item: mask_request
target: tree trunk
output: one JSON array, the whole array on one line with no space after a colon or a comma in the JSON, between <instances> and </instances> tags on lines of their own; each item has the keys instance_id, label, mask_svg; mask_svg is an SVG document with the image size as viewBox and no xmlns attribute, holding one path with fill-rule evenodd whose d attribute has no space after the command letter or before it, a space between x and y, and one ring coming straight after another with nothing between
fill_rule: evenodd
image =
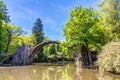
<instances>
[{"instance_id":1,"label":"tree trunk","mask_svg":"<svg viewBox=\"0 0 120 80\"><path fill-rule=\"evenodd\" d=\"M93 64L93 63L90 51L88 45L87 41L85 41L85 44L88 55L89 60L90 64L91 67Z\"/></svg>"},{"instance_id":2,"label":"tree trunk","mask_svg":"<svg viewBox=\"0 0 120 80\"><path fill-rule=\"evenodd\" d=\"M84 67L91 65L90 64L89 60L88 53L86 50L86 48L84 44L82 47L81 53L82 59L82 63Z\"/></svg>"},{"instance_id":3,"label":"tree trunk","mask_svg":"<svg viewBox=\"0 0 120 80\"><path fill-rule=\"evenodd\" d=\"M17 48L15 53L12 57L12 60L10 64L12 65L16 65L14 66L19 65L26 65L34 63L33 62L33 58L34 60L35 55L39 50L39 49L48 44L54 43L55 44L60 44L58 42L54 41L49 41L45 42L42 42L38 44L38 45L33 48L30 48L32 47L28 45L24 45Z\"/></svg>"},{"instance_id":4,"label":"tree trunk","mask_svg":"<svg viewBox=\"0 0 120 80\"><path fill-rule=\"evenodd\" d=\"M8 35L7 46L6 44L5 54L7 54L10 44L11 40L12 40L12 36L10 31L7 29Z\"/></svg>"},{"instance_id":5,"label":"tree trunk","mask_svg":"<svg viewBox=\"0 0 120 80\"><path fill-rule=\"evenodd\" d=\"M5 54L7 54L9 47L11 40L11 35L9 33L8 37L7 46L6 44Z\"/></svg>"}]
</instances>

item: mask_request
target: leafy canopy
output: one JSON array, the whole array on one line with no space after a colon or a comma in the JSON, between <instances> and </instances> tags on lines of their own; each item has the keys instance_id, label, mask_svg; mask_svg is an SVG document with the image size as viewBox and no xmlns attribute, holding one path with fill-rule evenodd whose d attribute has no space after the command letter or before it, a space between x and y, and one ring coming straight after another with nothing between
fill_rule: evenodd
<instances>
[{"instance_id":1,"label":"leafy canopy","mask_svg":"<svg viewBox=\"0 0 120 80\"><path fill-rule=\"evenodd\" d=\"M120 0L100 0L99 5L100 10L100 14L103 20L102 23L104 27L106 27L110 28L108 36L109 35L113 41L115 39L120 39Z\"/></svg>"},{"instance_id":2,"label":"leafy canopy","mask_svg":"<svg viewBox=\"0 0 120 80\"><path fill-rule=\"evenodd\" d=\"M85 43L86 41L89 45L89 47L97 49L98 48L102 45L105 44L105 37L106 37L105 33L105 29L101 26L100 27L101 23L101 19L99 18L99 14L92 8L86 8L79 6L77 7L73 10L70 12L70 17L64 28L64 35L66 39L66 41L72 44L77 44L78 46L78 43L81 48Z\"/></svg>"}]
</instances>

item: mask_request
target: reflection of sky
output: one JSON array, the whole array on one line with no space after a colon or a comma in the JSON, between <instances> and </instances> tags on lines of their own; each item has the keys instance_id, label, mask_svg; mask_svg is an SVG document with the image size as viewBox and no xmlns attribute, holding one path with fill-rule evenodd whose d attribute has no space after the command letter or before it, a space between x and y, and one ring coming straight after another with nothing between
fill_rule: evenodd
<instances>
[{"instance_id":1,"label":"reflection of sky","mask_svg":"<svg viewBox=\"0 0 120 80\"><path fill-rule=\"evenodd\" d=\"M31 29L33 25L33 24L38 17L41 18L44 26L44 31L46 35L47 36L52 39L54 40L58 39L60 40L64 40L63 36L62 38L63 33L62 31L63 27L65 24L65 23L68 19L70 10L74 8L74 7L78 5L87 6L91 6L96 8L96 7L98 0L3 0L5 4L6 4L9 11L11 21L16 25L21 26L28 32L28 35L31 34Z\"/></svg>"}]
</instances>

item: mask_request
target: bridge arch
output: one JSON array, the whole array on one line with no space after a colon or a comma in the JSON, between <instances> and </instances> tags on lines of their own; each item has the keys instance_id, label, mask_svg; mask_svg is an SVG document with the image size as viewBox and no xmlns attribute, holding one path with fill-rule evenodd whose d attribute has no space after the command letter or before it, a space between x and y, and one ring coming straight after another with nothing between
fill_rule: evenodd
<instances>
[{"instance_id":1,"label":"bridge arch","mask_svg":"<svg viewBox=\"0 0 120 80\"><path fill-rule=\"evenodd\" d=\"M42 42L35 46L36 47L30 48L32 47L28 45L24 45L17 48L15 53L12 55L11 54L12 59L10 63L10 64L15 66L18 65L26 65L34 63L33 62L33 58L34 60L35 55L39 50L39 49L48 44L61 44L59 42L55 41L45 41L47 42Z\"/></svg>"}]
</instances>

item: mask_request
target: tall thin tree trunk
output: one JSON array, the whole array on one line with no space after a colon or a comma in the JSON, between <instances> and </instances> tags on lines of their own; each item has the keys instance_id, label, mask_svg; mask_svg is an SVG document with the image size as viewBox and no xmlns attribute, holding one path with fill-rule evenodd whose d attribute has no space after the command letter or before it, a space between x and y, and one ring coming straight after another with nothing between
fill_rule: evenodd
<instances>
[{"instance_id":1,"label":"tall thin tree trunk","mask_svg":"<svg viewBox=\"0 0 120 80\"><path fill-rule=\"evenodd\" d=\"M6 55L9 49L9 47L11 40L11 35L9 33L8 38L8 39L5 51L5 55Z\"/></svg>"}]
</instances>

